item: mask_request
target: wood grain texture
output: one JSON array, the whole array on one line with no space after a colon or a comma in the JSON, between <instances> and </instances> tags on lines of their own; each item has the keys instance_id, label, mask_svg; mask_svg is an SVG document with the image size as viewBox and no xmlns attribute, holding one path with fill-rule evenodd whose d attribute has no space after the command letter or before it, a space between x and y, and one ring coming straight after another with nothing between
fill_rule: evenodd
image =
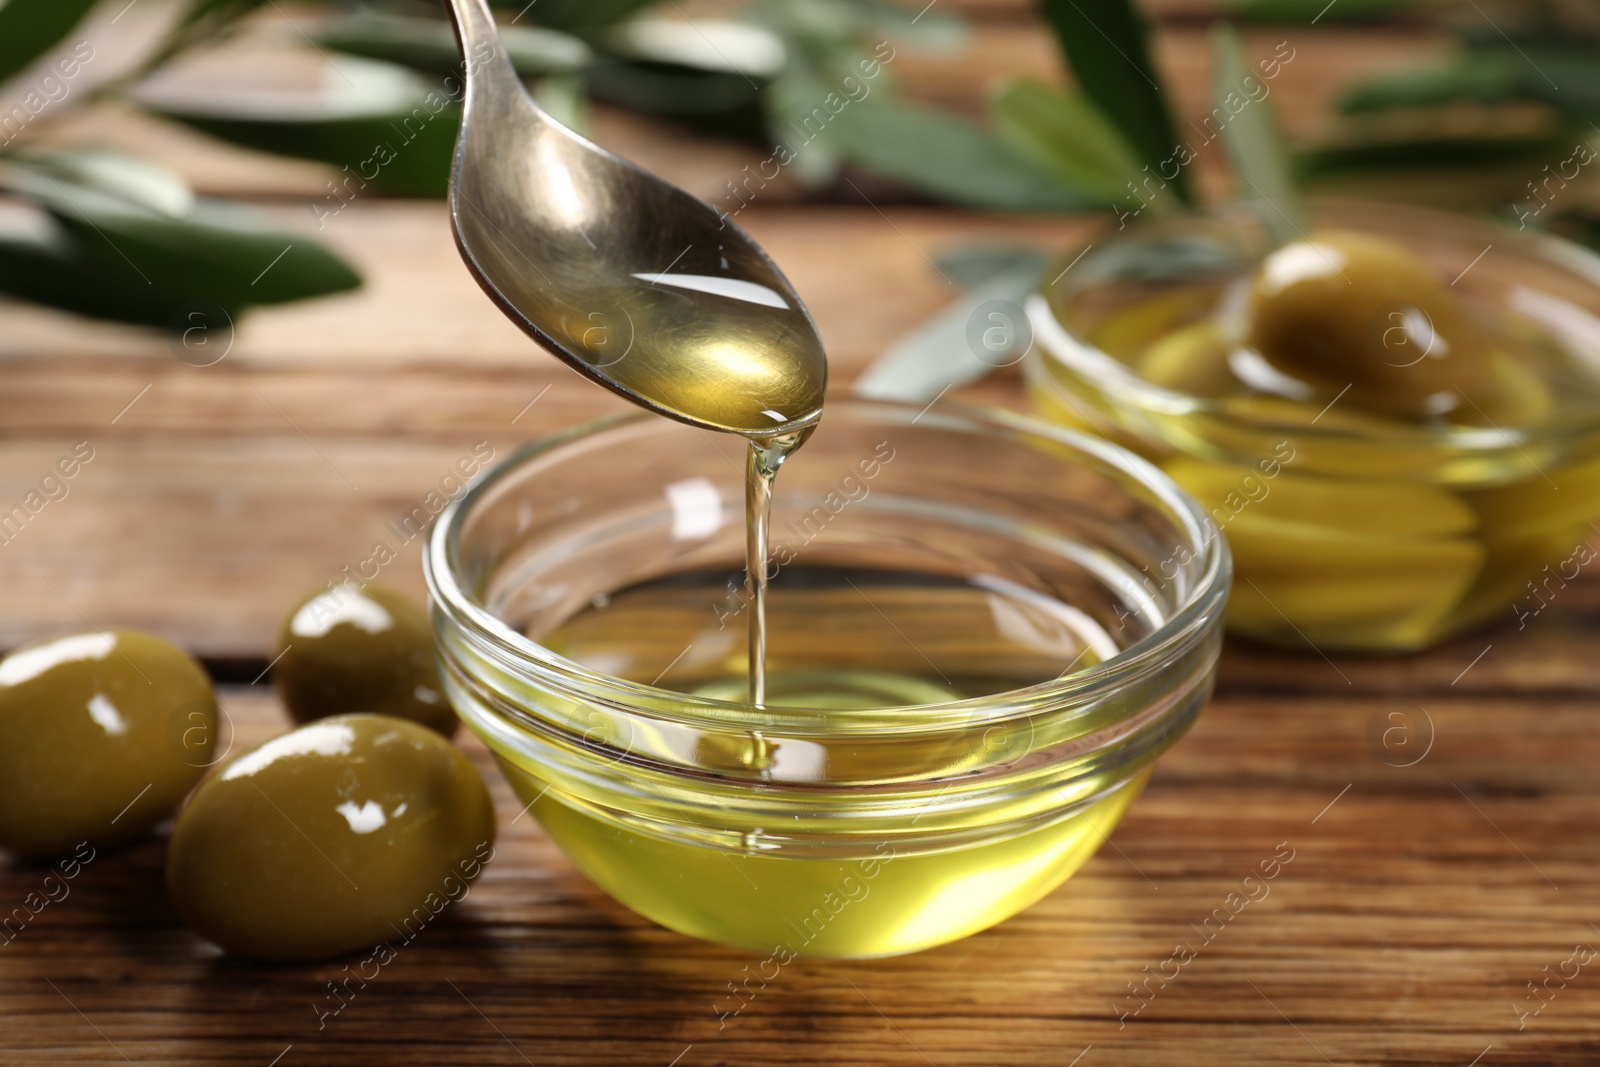
<instances>
[{"instance_id":1,"label":"wood grain texture","mask_svg":"<svg viewBox=\"0 0 1600 1067\"><path fill-rule=\"evenodd\" d=\"M1593 842L1600 827L1600 724L1589 701L1444 697L1430 702L1432 749L1410 768L1371 737L1372 716L1403 700L1221 696L1173 752L1106 848L1063 888L1013 921L964 942L905 958L853 963L794 961L732 1017L719 1019L752 957L661 931L614 904L576 874L519 807L475 739L463 743L494 786L502 831L495 862L466 899L318 1026L346 963L260 968L223 959L183 930L162 892L163 841L156 839L99 858L0 953L0 1063L123 1062L249 1065L312 1063L519 1064L794 1064L1066 1064L1090 1045L1080 1064L1466 1064L1488 1047L1482 1064L1593 1064L1600 981L1585 968L1519 1030L1515 1004L1531 1007L1525 983L1567 960L1575 944L1600 942ZM225 692L240 747L271 735L285 724L272 696L258 688ZM1286 845L1294 857L1229 923L1200 927L1257 866ZM1181 943L1196 953L1135 1015L1127 985L1157 971ZM19 903L44 877L39 868L0 867L0 904Z\"/></svg>"},{"instance_id":2,"label":"wood grain texture","mask_svg":"<svg viewBox=\"0 0 1600 1067\"><path fill-rule=\"evenodd\" d=\"M161 836L99 858L0 951L0 1064L380 1065L1023 1065L1591 1065L1600 1061L1600 973L1590 965L1537 1001L1528 990L1585 944L1600 947L1600 716L1600 580L1586 573L1522 628L1513 617L1421 656L1353 658L1228 642L1215 702L1167 758L1110 843L1067 885L1019 917L970 940L911 957L858 963L792 962L733 1017L729 989L757 959L660 930L611 902L577 875L514 799L476 740L462 742L492 784L500 814L499 857L470 895L330 1017L327 985L348 963L260 968L225 959L184 931L163 894ZM146 627L183 642L227 676L249 680L267 663L272 630L295 597L353 565L481 439L505 450L621 406L541 356L495 314L459 266L438 204L362 199L319 231L367 273L363 292L248 316L217 366L188 366L160 336L0 303L0 507L8 507L78 440L92 443L96 458L0 552L0 647L89 625ZM801 204L802 192L778 186L739 218L783 265L817 317L843 388L887 343L952 297L927 260L953 243L995 239L1071 248L1096 238L1091 219L1000 219L902 203ZM90 137L170 158L206 192L252 196L306 235L325 170L219 147L197 136L108 108L39 131L48 138ZM1316 131L1326 102L1353 78L1437 51L1444 38L1417 28L1250 31L1258 54L1289 34L1298 54L1272 91L1295 132ZM976 112L984 83L997 72L1060 75L1022 0L946 0L978 20L973 51L950 64L908 55L898 73L917 96ZM601 109L599 139L712 198L755 151ZM1203 112L1209 64L1202 31L1208 0L1162 0L1158 44L1186 118ZM223 693L240 749L288 725L265 683ZM1198 929L1280 845L1295 853L1262 897L1209 938ZM0 915L38 891L46 871L0 858ZM1025 408L1015 374L1001 374L952 398ZM420 595L416 542L383 571L383 581ZM1128 988L1162 969L1180 943L1196 953L1172 978L1150 981L1143 1008ZM1202 187L1226 188L1219 161L1201 157Z\"/></svg>"}]
</instances>

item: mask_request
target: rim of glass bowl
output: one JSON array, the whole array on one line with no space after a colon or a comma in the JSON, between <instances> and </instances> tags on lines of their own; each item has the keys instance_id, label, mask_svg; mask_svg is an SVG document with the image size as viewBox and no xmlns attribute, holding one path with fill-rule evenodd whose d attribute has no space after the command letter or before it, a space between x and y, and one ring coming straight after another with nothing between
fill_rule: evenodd
<instances>
[{"instance_id":1,"label":"rim of glass bowl","mask_svg":"<svg viewBox=\"0 0 1600 1067\"><path fill-rule=\"evenodd\" d=\"M1538 427L1439 427L1395 425L1393 430L1279 421L1229 410L1221 399L1196 396L1150 383L1120 361L1077 337L1061 322L1045 295L1055 286L1045 282L1027 298L1029 318L1038 342L1038 362L1051 358L1101 391L1115 404L1171 416L1203 416L1270 434L1407 446L1423 445L1470 451L1508 450L1523 445L1557 442L1600 432L1600 404L1567 420ZM1473 231L1483 236L1484 244L1512 245L1585 281L1600 294L1600 254L1553 234L1517 230L1500 221L1419 206L1341 198L1313 198L1308 201L1313 217L1333 216L1342 219L1345 212L1360 211L1367 216L1397 219L1396 228L1365 225L1352 227L1362 231L1389 233L1418 228L1478 247L1464 238ZM1234 220L1261 227L1260 215L1248 205L1232 202L1186 210L1138 224L1100 246L1099 256L1123 243L1189 222ZM1065 390L1067 384L1048 376L1044 383ZM1060 350L1081 357L1082 363L1061 357Z\"/></svg>"},{"instance_id":2,"label":"rim of glass bowl","mask_svg":"<svg viewBox=\"0 0 1600 1067\"><path fill-rule=\"evenodd\" d=\"M874 412L881 421L961 421L995 431L1040 437L1083 453L1130 477L1167 509L1192 556L1190 595L1158 628L1116 655L1082 672L1023 688L943 703L852 710L852 721L875 732L913 732L1003 720L1071 704L1092 708L1085 696L1097 690L1115 690L1168 662L1168 653L1203 639L1208 630L1218 628L1231 577L1231 554L1209 515L1156 466L1115 444L1007 411L949 403L926 406L848 397L828 403L833 410ZM433 604L454 624L479 637L479 643L515 669L542 672L629 710L684 724L725 728L731 723L779 726L798 731L819 727L828 712L773 704L761 706L688 694L604 674L553 652L503 622L463 587L459 545L462 527L477 503L531 460L616 429L662 420L657 414L629 413L601 418L522 446L475 481L443 512L430 536L423 566Z\"/></svg>"}]
</instances>

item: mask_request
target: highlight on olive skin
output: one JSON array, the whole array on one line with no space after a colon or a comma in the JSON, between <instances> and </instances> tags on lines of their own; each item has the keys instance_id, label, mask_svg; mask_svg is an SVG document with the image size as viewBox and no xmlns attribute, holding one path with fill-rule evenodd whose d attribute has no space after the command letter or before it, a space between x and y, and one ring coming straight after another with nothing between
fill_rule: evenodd
<instances>
[{"instance_id":1,"label":"highlight on olive skin","mask_svg":"<svg viewBox=\"0 0 1600 1067\"><path fill-rule=\"evenodd\" d=\"M393 717L358 713L321 720L282 735L237 758L200 786L178 817L167 857L167 886L172 900L193 931L236 955L262 961L314 960L412 938L450 903L461 898L493 852L495 821L491 797L481 777L459 750L431 729Z\"/></svg>"},{"instance_id":2,"label":"highlight on olive skin","mask_svg":"<svg viewBox=\"0 0 1600 1067\"><path fill-rule=\"evenodd\" d=\"M300 724L336 715L365 712L392 716L424 724L447 738L453 736L460 723L441 689L428 616L408 599L389 589L347 581L303 599L284 621L278 632L272 676L289 715Z\"/></svg>"},{"instance_id":3,"label":"highlight on olive skin","mask_svg":"<svg viewBox=\"0 0 1600 1067\"><path fill-rule=\"evenodd\" d=\"M172 813L212 761L220 714L210 681L200 665L183 650L155 635L127 630L72 634L24 646L0 660L0 847L30 859L57 859L84 843L104 848L139 838Z\"/></svg>"}]
</instances>

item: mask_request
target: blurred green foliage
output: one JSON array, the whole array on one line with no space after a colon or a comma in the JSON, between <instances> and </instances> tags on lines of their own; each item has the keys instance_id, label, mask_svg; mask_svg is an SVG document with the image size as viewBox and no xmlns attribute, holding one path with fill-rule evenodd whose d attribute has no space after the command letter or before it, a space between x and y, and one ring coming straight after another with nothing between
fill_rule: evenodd
<instances>
[{"instance_id":1,"label":"blurred green foliage","mask_svg":"<svg viewBox=\"0 0 1600 1067\"><path fill-rule=\"evenodd\" d=\"M4 81L27 67L37 58L57 44L80 22L98 0L11 0L0 7L0 81Z\"/></svg>"},{"instance_id":2,"label":"blurred green foliage","mask_svg":"<svg viewBox=\"0 0 1600 1067\"><path fill-rule=\"evenodd\" d=\"M1040 8L1052 27L1084 95L1116 126L1143 166L1154 173L1170 158L1178 141L1159 73L1148 51L1148 27L1134 4L1123 0L1040 0ZM1186 204L1192 200L1187 172L1179 169L1170 181L1175 196Z\"/></svg>"},{"instance_id":3,"label":"blurred green foliage","mask_svg":"<svg viewBox=\"0 0 1600 1067\"><path fill-rule=\"evenodd\" d=\"M158 327L181 328L174 316L182 307L203 304L235 315L249 306L287 302L354 288L360 279L347 265L318 244L279 230L240 205L195 197L180 178L156 164L106 151L15 154L5 160L6 188L32 199L45 212L45 226L0 235L0 287L26 299L71 311Z\"/></svg>"},{"instance_id":4,"label":"blurred green foliage","mask_svg":"<svg viewBox=\"0 0 1600 1067\"><path fill-rule=\"evenodd\" d=\"M847 197L865 195L851 174L914 197L994 211L1167 211L1192 201L1187 161L1149 45L1149 29L1133 0L1037 0L1040 15L1056 38L1071 88L1010 76L996 79L980 119L909 101L898 90L896 60L904 50L936 56L963 48L967 32L960 18L910 0L751 0L740 20L688 20L654 0L497 0L505 52L547 109L582 132L590 97L747 142L772 153L767 161L806 185ZM1459 48L1444 62L1402 70L1353 86L1340 102L1339 136L1287 148L1267 100L1227 108L1220 133L1243 195L1292 227L1301 186L1482 171L1540 159L1600 130L1600 25L1574 25L1562 0L1531 0L1489 19L1478 4L1441 0L1220 0L1236 19L1294 24L1438 18L1458 28ZM354 270L303 230L286 230L236 204L199 198L155 162L104 153L31 151L8 129L0 134L0 195L32 209L0 225L0 291L98 317L166 327L176 306L199 300L230 310L339 292L360 284ZM320 225L355 195L443 196L460 115L460 57L441 6L424 0L341 0L297 30L339 73L326 93L175 96L150 87L165 65L236 33L264 0L182 0L164 36L131 74L97 90L221 140L274 154L328 163L338 172L312 212ZM0 77L26 89L97 7L96 0L8 0L0 4ZM1219 30L1215 115L1256 73L1237 37ZM1585 238L1600 226L1552 212L1545 221ZM1518 193L1490 183L1481 206L1504 205ZM1516 107L1543 117L1520 125L1504 119Z\"/></svg>"}]
</instances>

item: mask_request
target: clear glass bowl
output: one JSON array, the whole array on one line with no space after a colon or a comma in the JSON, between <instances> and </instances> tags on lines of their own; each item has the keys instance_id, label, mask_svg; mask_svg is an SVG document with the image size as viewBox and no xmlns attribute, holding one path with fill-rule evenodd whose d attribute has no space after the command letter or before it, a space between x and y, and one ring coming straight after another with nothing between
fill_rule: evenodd
<instances>
[{"instance_id":1,"label":"clear glass bowl","mask_svg":"<svg viewBox=\"0 0 1600 1067\"><path fill-rule=\"evenodd\" d=\"M774 498L769 705L744 703L742 442L648 415L600 423L522 449L465 494L438 523L425 560L448 695L556 843L601 888L642 915L685 934L772 954L860 957L910 952L967 935L1010 917L1056 887L1096 850L1140 789L1154 761L1187 730L1211 691L1229 579L1228 551L1203 513L1154 467L1116 447L1014 415L833 400L813 438L782 469Z\"/></svg>"},{"instance_id":2,"label":"clear glass bowl","mask_svg":"<svg viewBox=\"0 0 1600 1067\"><path fill-rule=\"evenodd\" d=\"M1568 242L1470 218L1397 205L1329 201L1315 204L1312 231L1343 230L1383 237L1419 258L1476 312L1502 319L1559 347L1574 369L1566 382L1534 383L1557 401L1546 416L1522 425L1481 414L1480 425L1402 421L1368 415L1347 404L1291 403L1273 396L1207 396L1155 380L1159 346L1227 313L1227 302L1273 248L1271 236L1256 214L1235 205L1158 219L1099 242L1068 271L1059 263L1027 307L1037 341L1024 366L1035 410L1052 422L1105 436L1151 459L1201 502L1231 543L1237 577L1226 620L1233 631L1285 646L1371 650L1415 650L1496 616L1525 623L1588 561L1589 520L1600 512L1600 291L1600 258ZM1386 343L1406 344L1405 309L1390 308L1367 324Z\"/></svg>"}]
</instances>

